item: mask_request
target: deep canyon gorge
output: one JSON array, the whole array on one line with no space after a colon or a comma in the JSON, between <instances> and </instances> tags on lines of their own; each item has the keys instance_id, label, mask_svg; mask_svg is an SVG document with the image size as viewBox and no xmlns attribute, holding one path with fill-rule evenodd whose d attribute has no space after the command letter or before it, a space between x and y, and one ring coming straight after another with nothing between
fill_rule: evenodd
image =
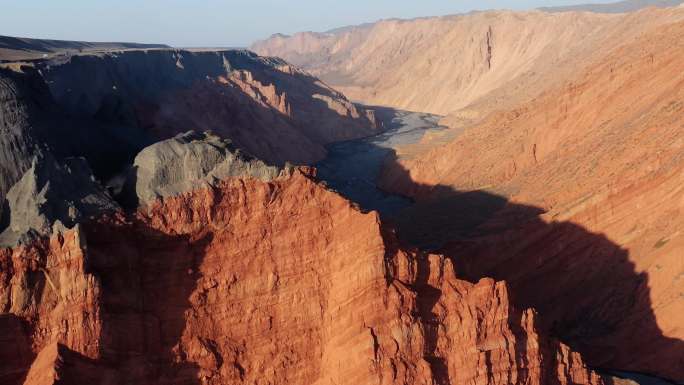
<instances>
[{"instance_id":1,"label":"deep canyon gorge","mask_svg":"<svg viewBox=\"0 0 684 385\"><path fill-rule=\"evenodd\" d=\"M616 385L684 383L684 49L684 4L629 1L608 7L473 12L461 15L384 21L319 33L277 34L246 49L179 49L166 46L0 38L0 385L87 384L177 384Z\"/></svg>"}]
</instances>

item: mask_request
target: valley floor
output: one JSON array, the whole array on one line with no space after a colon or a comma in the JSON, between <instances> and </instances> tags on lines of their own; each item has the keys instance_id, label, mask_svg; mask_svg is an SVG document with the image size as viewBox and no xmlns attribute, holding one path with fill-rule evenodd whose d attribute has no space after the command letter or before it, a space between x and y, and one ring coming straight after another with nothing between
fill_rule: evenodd
<instances>
[{"instance_id":1,"label":"valley floor","mask_svg":"<svg viewBox=\"0 0 684 385\"><path fill-rule=\"evenodd\" d=\"M405 111L388 108L380 108L377 114L379 119L385 126L386 130L381 134L365 138L335 143L328 146L328 156L316 165L318 177L332 189L359 205L364 211L376 210L382 214L390 216L411 205L411 200L400 195L387 193L377 188L377 181L384 163L390 156L400 156L405 149L419 145L427 136L436 134L441 135L450 130L438 124L442 116L426 113Z\"/></svg>"}]
</instances>

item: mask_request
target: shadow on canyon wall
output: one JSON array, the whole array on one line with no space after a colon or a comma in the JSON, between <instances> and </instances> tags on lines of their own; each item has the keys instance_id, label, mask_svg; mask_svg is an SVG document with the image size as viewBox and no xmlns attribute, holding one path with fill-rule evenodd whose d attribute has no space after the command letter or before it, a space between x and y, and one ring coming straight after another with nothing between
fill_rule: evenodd
<instances>
[{"instance_id":1,"label":"shadow on canyon wall","mask_svg":"<svg viewBox=\"0 0 684 385\"><path fill-rule=\"evenodd\" d=\"M650 297L648 273L635 271L635 267L629 258L629 251L602 235L590 232L580 225L569 222L545 222L539 216L545 212L539 207L510 203L506 197L485 191L457 191L448 186L421 185L412 181L409 174L397 161L396 153L385 144L382 134L372 140L352 142L345 146L357 146L323 165L346 169L323 172L319 176L331 187L366 211L377 210L385 223L395 229L397 238L407 246L415 246L426 251L437 251L453 259L459 277L474 282L486 276L509 282L511 300L517 309L532 307L538 311L540 324L549 334L556 337L584 355L588 362L595 367L657 374L682 381L684 377L684 341L664 336L655 318ZM396 171L393 182L423 198L413 204L404 198L383 192L372 186L372 177L380 172L367 172L383 162ZM427 284L428 272L421 272L417 289L421 298L421 312L425 321L429 345L431 325L437 323L431 310L440 294ZM387 129L392 130L397 110L382 108L375 114ZM433 369L444 368L437 358L432 357ZM429 268L426 261L421 261L423 271ZM358 177L359 171L368 174L365 179Z\"/></svg>"},{"instance_id":2,"label":"shadow on canyon wall","mask_svg":"<svg viewBox=\"0 0 684 385\"><path fill-rule=\"evenodd\" d=\"M406 209L384 216L388 224L394 227L401 242L427 250L436 250L452 259L459 277L475 283L485 276L507 281L513 305L518 309L536 308L543 329L581 353L589 364L598 368L655 374L682 382L684 378L684 341L664 336L659 327L651 305L648 272L635 272L635 265L629 260L629 251L602 235L590 232L580 225L569 222L545 222L539 217L544 211L537 207L511 203L507 198L485 191L457 191L447 186L420 185L413 182L409 174L396 160L396 154L391 153L385 164L400 170L397 182L424 197ZM426 318L432 317L430 302L433 306L438 296L427 284L428 271L421 273L425 282L421 295L428 300L421 310ZM523 341L517 349L525 349Z\"/></svg>"},{"instance_id":3,"label":"shadow on canyon wall","mask_svg":"<svg viewBox=\"0 0 684 385\"><path fill-rule=\"evenodd\" d=\"M30 66L21 66L22 73L0 68L3 97L9 99L2 106L7 119L0 119L0 125L8 127L0 153L0 199L28 168L37 152L49 149L57 158L72 157L85 157L99 180L106 183L126 170L140 150L153 143L189 131L212 131L231 140L244 151L270 163L281 165L288 161L298 164L308 164L325 156L324 145L330 141L348 139L376 133L369 120L348 115L338 105L342 98L313 77L297 72L289 73L278 70L280 63L277 59L260 59L247 51L227 51L219 53L199 53L183 52L185 66L182 70L176 65L176 51L132 51L119 55L102 57L97 55L75 56L69 62L50 65L51 61L37 60ZM264 84L265 91L243 90L237 85L226 85L211 79L226 76L228 70L248 70L257 82ZM260 93L270 91L269 85L274 87L275 98L287 99L288 112L281 106L270 106L262 101L268 97ZM84 74L88 75L90 81L82 82Z\"/></svg>"},{"instance_id":4,"label":"shadow on canyon wall","mask_svg":"<svg viewBox=\"0 0 684 385\"><path fill-rule=\"evenodd\" d=\"M21 384L34 357L31 347L30 334L31 336L30 327L26 320L13 314L6 313L0 315L0 346L4 347L0 351L0 384Z\"/></svg>"},{"instance_id":5,"label":"shadow on canyon wall","mask_svg":"<svg viewBox=\"0 0 684 385\"><path fill-rule=\"evenodd\" d=\"M120 141L130 139L121 153L129 154L152 141L162 140L189 130L204 131L211 130L234 141L238 146L265 161L282 164L286 161L305 163L324 154L323 144L336 140L344 140L375 133L368 120L355 118L338 109L342 97L313 77L303 73L281 70L287 63L275 58L261 58L248 51L193 52L160 50L156 51L131 51L111 56L93 55L75 56L67 63L52 65L50 61L37 61L35 65L41 69L55 103L63 113L76 120L83 120L108 129L96 136L85 130L71 138L78 141L82 134L91 134L97 141L113 136ZM243 85L227 85L216 79L224 78L241 70L247 71ZM269 106L265 101L270 98L272 103L283 102L278 106ZM84 74L88 75L90 82L82 82ZM250 78L261 84L253 85ZM101 149L112 150L105 145Z\"/></svg>"},{"instance_id":6,"label":"shadow on canyon wall","mask_svg":"<svg viewBox=\"0 0 684 385\"><path fill-rule=\"evenodd\" d=\"M87 233L90 272L96 274L102 285L101 298L102 326L100 341L103 364L114 370L117 381L128 383L152 383L182 385L199 384L199 366L188 361L181 340L186 327L187 312L192 308L190 298L196 287L205 247L211 240L211 232L201 239L191 240L187 235L171 235L158 231L143 223L137 221L131 224L99 224L91 226Z\"/></svg>"}]
</instances>

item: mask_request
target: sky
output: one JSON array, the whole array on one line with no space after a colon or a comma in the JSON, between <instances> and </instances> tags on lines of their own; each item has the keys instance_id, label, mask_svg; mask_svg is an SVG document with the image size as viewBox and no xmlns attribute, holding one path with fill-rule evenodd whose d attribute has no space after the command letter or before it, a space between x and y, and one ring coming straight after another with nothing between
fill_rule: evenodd
<instances>
[{"instance_id":1,"label":"sky","mask_svg":"<svg viewBox=\"0 0 684 385\"><path fill-rule=\"evenodd\" d=\"M481 0L473 1L451 0L168 0L0 0L0 35L69 40L163 43L178 47L244 47L256 40L268 37L275 32L289 34L301 31L325 31L333 28L390 18L408 18L462 13L477 9L528 9L544 6L607 2L611 0L545 0Z\"/></svg>"}]
</instances>

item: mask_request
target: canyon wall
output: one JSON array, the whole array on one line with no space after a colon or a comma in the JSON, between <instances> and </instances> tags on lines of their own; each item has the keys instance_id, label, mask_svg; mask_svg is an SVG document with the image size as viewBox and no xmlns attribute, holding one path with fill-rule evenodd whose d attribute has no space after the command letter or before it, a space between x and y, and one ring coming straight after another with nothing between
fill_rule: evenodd
<instances>
[{"instance_id":1,"label":"canyon wall","mask_svg":"<svg viewBox=\"0 0 684 385\"><path fill-rule=\"evenodd\" d=\"M0 202L29 168L35 157L52 156L58 160L69 157L84 157L101 183L118 190L118 184L137 154L148 145L191 130L210 131L231 141L234 146L271 164L282 165L286 163L310 164L325 156L325 144L335 141L367 136L383 129L376 122L373 112L354 105L341 94L279 59L262 58L246 51L193 52L164 49L102 52L7 64L0 68L0 164Z\"/></svg>"},{"instance_id":2,"label":"canyon wall","mask_svg":"<svg viewBox=\"0 0 684 385\"><path fill-rule=\"evenodd\" d=\"M55 57L0 69L0 189L3 200L0 277L0 382L10 384L291 384L616 384L591 368L635 370L683 382L684 267L681 256L683 148L682 129L684 13L680 8L621 15L488 12L452 17L384 22L322 34L276 37L256 48L289 53L289 38L298 42L292 58L365 101L452 114L447 122L473 122L451 143L409 161L388 159L381 186L414 198L418 204L384 224L375 212L366 213L316 181L315 170L285 163L312 163L324 156L326 143L370 135L382 128L369 110L357 106L316 78L280 60L241 51L138 50Z\"/></svg>"},{"instance_id":3,"label":"canyon wall","mask_svg":"<svg viewBox=\"0 0 684 385\"><path fill-rule=\"evenodd\" d=\"M254 51L284 57L339 88L353 98L374 104L445 114L443 124L464 129L447 145L425 141L421 148L435 148L414 160L390 158L380 184L384 189L415 198L420 202L395 218L402 240L430 249L443 246L441 252L453 258L458 276L473 282L489 276L509 282L516 306L537 308L540 321L554 335L581 352L592 366L645 372L684 382L682 311L682 260L680 251L682 154L681 137L682 71L682 6L621 14L518 12L483 12L451 17L393 20L320 34L308 33L275 37L253 44Z\"/></svg>"},{"instance_id":4,"label":"canyon wall","mask_svg":"<svg viewBox=\"0 0 684 385\"><path fill-rule=\"evenodd\" d=\"M497 11L475 12L463 15L402 20L389 20L328 33L302 33L287 37L280 35L253 44L251 49L260 54L278 56L304 68L354 99L370 104L444 115L452 114L445 122L457 126L479 119L492 111L506 109L531 99L550 86L560 84L590 62L616 47L655 27L684 18L684 9L680 8L649 9L627 14L603 14L583 12L551 13L536 11L525 12Z\"/></svg>"},{"instance_id":5,"label":"canyon wall","mask_svg":"<svg viewBox=\"0 0 684 385\"><path fill-rule=\"evenodd\" d=\"M129 145L128 154L132 156L148 144L189 130L212 131L229 138L241 148L266 161L282 164L288 161L300 164L313 163L325 155L324 145L332 141L349 139L371 135L378 130L371 111L364 110L349 102L343 95L280 59L260 57L248 51L225 51L139 50L70 56L37 62L35 66L47 83L57 105L69 116L93 120L106 127L85 134L97 142L109 137L122 146ZM116 153L125 152L120 148L115 148ZM126 142L139 141L133 146ZM81 81L86 75L88 82Z\"/></svg>"},{"instance_id":6,"label":"canyon wall","mask_svg":"<svg viewBox=\"0 0 684 385\"><path fill-rule=\"evenodd\" d=\"M217 185L158 200L128 216L118 212L36 242L1 251L0 307L3 314L0 340L13 342L3 345L0 379L8 384L70 384L80 378L103 384L337 383L426 384L604 384L604 379L587 368L578 354L540 331L535 312L513 307L505 283L485 278L476 284L456 279L451 261L443 257L398 249L391 231L382 228L375 213L364 214L299 171L265 182L250 178L230 178Z\"/></svg>"},{"instance_id":7,"label":"canyon wall","mask_svg":"<svg viewBox=\"0 0 684 385\"><path fill-rule=\"evenodd\" d=\"M682 382L684 378L684 329L680 315L684 307L684 285L680 230L684 222L683 210L684 143L681 136L683 127L684 79L680 64L684 58L684 24L679 22L656 29L606 54L603 59L579 72L574 78L513 109L496 114L467 129L452 142L415 159L390 164L383 177L383 186L424 201L428 208L440 199L467 202L469 191L485 191L508 203L493 209L488 218L480 218L467 242L452 234L441 234L449 243L444 252L453 257L462 277L475 280L485 275L508 281L517 299L515 304L537 308L544 323L596 367L622 368L656 374ZM586 231L603 234L605 238L588 238L582 234ZM561 221L573 222L573 226L562 225ZM525 205L538 208L525 211Z\"/></svg>"}]
</instances>

